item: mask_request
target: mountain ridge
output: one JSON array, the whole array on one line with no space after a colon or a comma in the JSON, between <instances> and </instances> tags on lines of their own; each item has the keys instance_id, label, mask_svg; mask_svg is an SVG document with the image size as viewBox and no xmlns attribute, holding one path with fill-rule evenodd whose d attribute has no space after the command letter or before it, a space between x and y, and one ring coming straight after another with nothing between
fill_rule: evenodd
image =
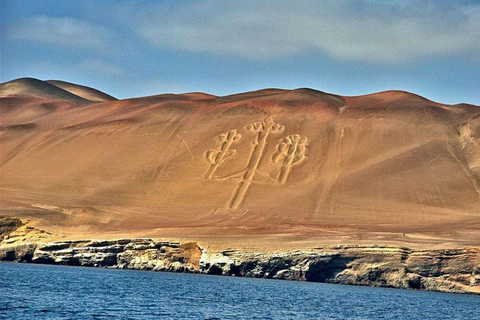
<instances>
[{"instance_id":1,"label":"mountain ridge","mask_svg":"<svg viewBox=\"0 0 480 320\"><path fill-rule=\"evenodd\" d=\"M147 96L118 99L106 93L91 87L60 80L40 80L35 78L25 77L8 81L0 84L0 94L4 97L12 95L23 95L35 96L35 92L28 93L28 89L34 91L44 87L43 83L51 85L79 98L93 102L99 102L148 98L160 97L171 98L182 96L189 97L193 100L214 99L239 100L235 98L243 97L254 98L252 97L272 96L290 93L305 94L315 96L329 96L340 100L360 98L380 97L384 100L392 96L402 96L417 99L421 99L438 105L480 107L480 106L469 103L465 103L447 104L434 101L420 95L410 92L402 90L388 90L364 94L356 96L344 96L304 87L304 88L289 89L269 88L260 89L251 91L218 96L202 92L170 93L163 93ZM22 84L22 83L30 86L14 94L8 93L5 85ZM75 93L76 89L79 94ZM69 95L70 98L75 98Z\"/></svg>"}]
</instances>

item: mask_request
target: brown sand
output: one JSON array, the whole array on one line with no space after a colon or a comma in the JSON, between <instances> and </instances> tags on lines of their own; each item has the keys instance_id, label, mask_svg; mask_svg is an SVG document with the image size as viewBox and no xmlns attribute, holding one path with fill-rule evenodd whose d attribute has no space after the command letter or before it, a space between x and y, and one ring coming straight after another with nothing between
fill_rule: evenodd
<instances>
[{"instance_id":1,"label":"brown sand","mask_svg":"<svg viewBox=\"0 0 480 320\"><path fill-rule=\"evenodd\" d=\"M391 244L422 248L472 246L480 246L480 107L471 105L443 105L407 92L391 91L356 97L343 97L308 89L287 90L269 89L221 97L201 93L169 94L119 101L94 89L73 84L60 86L57 81L28 81L1 84L0 183L2 214L31 219L31 224L67 238L161 237L203 241L215 246L299 248L335 244Z\"/></svg>"},{"instance_id":2,"label":"brown sand","mask_svg":"<svg viewBox=\"0 0 480 320\"><path fill-rule=\"evenodd\" d=\"M117 99L105 93L100 91L93 88L88 87L63 81L55 80L48 80L44 82L46 82L83 98L92 101L112 101Z\"/></svg>"}]
</instances>

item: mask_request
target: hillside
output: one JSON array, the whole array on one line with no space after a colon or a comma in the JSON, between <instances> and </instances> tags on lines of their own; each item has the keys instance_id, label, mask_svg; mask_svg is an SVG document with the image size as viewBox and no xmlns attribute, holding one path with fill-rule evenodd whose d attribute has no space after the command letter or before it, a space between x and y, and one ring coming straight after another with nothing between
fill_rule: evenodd
<instances>
[{"instance_id":1,"label":"hillside","mask_svg":"<svg viewBox=\"0 0 480 320\"><path fill-rule=\"evenodd\" d=\"M0 84L0 97L19 96L36 97L34 98L57 100L61 100L79 103L87 102L85 99L61 88L49 83L33 78L21 78Z\"/></svg>"},{"instance_id":2,"label":"hillside","mask_svg":"<svg viewBox=\"0 0 480 320\"><path fill-rule=\"evenodd\" d=\"M302 247L331 244L399 244L414 247L480 246L480 107L471 105L443 105L408 92L390 91L354 97L344 97L309 89L284 90L268 89L221 97L198 93L160 95L142 98L119 100L91 88L52 81L16 80L2 85L0 142L1 214L29 219L32 225L69 238L166 237L207 241L212 244L226 244L240 246Z\"/></svg>"},{"instance_id":3,"label":"hillside","mask_svg":"<svg viewBox=\"0 0 480 320\"><path fill-rule=\"evenodd\" d=\"M48 80L44 82L54 85L71 93L91 101L112 101L117 99L105 93L95 89L89 87L58 80Z\"/></svg>"}]
</instances>

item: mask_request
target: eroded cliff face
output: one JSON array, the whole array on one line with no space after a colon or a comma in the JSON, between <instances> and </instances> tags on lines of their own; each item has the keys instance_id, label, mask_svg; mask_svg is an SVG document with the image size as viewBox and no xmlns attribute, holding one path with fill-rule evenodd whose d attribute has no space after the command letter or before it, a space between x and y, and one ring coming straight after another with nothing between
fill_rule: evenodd
<instances>
[{"instance_id":1,"label":"eroded cliff face","mask_svg":"<svg viewBox=\"0 0 480 320\"><path fill-rule=\"evenodd\" d=\"M8 243L8 237L0 245L0 260L49 264L117 268L126 269L197 273L219 275L294 280L368 286L417 289L447 292L480 294L480 248L414 251L406 248L392 247L339 246L331 247L321 247L310 250L278 253L250 252L227 250L220 252L209 252L196 242L183 243L152 239L87 240L41 243Z\"/></svg>"}]
</instances>

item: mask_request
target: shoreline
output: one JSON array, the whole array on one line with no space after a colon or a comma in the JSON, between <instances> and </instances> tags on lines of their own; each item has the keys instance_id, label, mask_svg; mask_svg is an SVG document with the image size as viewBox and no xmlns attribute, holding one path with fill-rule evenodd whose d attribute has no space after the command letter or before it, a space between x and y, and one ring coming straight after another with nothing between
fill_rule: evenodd
<instances>
[{"instance_id":1,"label":"shoreline","mask_svg":"<svg viewBox=\"0 0 480 320\"><path fill-rule=\"evenodd\" d=\"M211 252L196 242L175 242L152 238L103 240L76 240L51 242L0 244L0 261L23 262L39 264L96 267L104 267L114 269L124 269L188 273L315 282L337 284L383 287L457 293L480 294L480 248L417 250L404 247L386 246L361 246L343 245L319 247L308 250L287 251L282 253L244 251L231 249Z\"/></svg>"}]
</instances>

